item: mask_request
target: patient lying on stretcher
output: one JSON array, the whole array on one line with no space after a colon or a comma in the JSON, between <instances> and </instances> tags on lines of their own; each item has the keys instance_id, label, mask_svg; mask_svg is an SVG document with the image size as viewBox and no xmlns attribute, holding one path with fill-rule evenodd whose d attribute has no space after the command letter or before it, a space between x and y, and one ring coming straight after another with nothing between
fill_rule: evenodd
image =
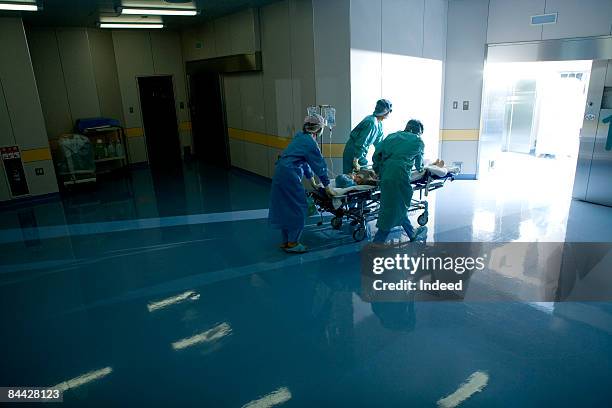
<instances>
[{"instance_id":1,"label":"patient lying on stretcher","mask_svg":"<svg viewBox=\"0 0 612 408\"><path fill-rule=\"evenodd\" d=\"M373 170L367 169L362 169L358 172L349 174L342 174L336 177L335 182L335 188L347 188L360 185L375 186L378 184L378 176ZM445 166L445 161L438 159L433 162L425 160L423 171L413 170L411 174L411 180L414 181L423 177L428 172L437 177L443 177L450 173L456 174L459 173L459 169L454 167L449 167Z\"/></svg>"},{"instance_id":2,"label":"patient lying on stretcher","mask_svg":"<svg viewBox=\"0 0 612 408\"><path fill-rule=\"evenodd\" d=\"M367 190L378 184L378 176L372 169L362 169L358 172L349 174L342 174L338 176L332 181L331 190L335 196L342 195L350 191L363 190ZM423 171L412 170L411 175L411 181L416 181L421 179L428 173L436 177L444 177L449 174L459 174L460 168L446 166L443 160L438 159L435 161L425 160Z\"/></svg>"},{"instance_id":3,"label":"patient lying on stretcher","mask_svg":"<svg viewBox=\"0 0 612 408\"><path fill-rule=\"evenodd\" d=\"M411 181L415 181L420 179L424 177L428 172L432 175L436 177L444 177L449 174L460 174L460 168L451 166L446 166L444 161L440 159L435 160L437 161L432 162L428 160L424 160L424 169L420 172L414 169L411 173Z\"/></svg>"},{"instance_id":4,"label":"patient lying on stretcher","mask_svg":"<svg viewBox=\"0 0 612 408\"><path fill-rule=\"evenodd\" d=\"M365 169L361 169L359 172L347 174L342 174L336 177L335 182L335 187L340 188L345 188L357 185L365 185L376 186L378 182L378 177L373 170Z\"/></svg>"}]
</instances>

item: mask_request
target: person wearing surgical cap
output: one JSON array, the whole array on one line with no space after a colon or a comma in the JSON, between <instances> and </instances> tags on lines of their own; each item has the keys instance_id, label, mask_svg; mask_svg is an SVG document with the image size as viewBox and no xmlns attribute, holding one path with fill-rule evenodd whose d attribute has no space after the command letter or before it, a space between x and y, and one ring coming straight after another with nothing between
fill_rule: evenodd
<instances>
[{"instance_id":1,"label":"person wearing surgical cap","mask_svg":"<svg viewBox=\"0 0 612 408\"><path fill-rule=\"evenodd\" d=\"M348 174L354 171L359 171L360 167L369 164L366 158L370 145L375 147L384 139L382 121L387 118L392 111L392 103L384 98L377 101L373 114L366 117L351 131L349 139L345 146L343 157L343 173Z\"/></svg>"},{"instance_id":2,"label":"person wearing surgical cap","mask_svg":"<svg viewBox=\"0 0 612 408\"><path fill-rule=\"evenodd\" d=\"M330 181L327 174L327 166L316 140L323 130L325 123L324 118L317 114L305 117L302 131L297 133L289 145L280 156L275 166L275 171L272 181L269 211L269 222L272 227L281 230L282 238L281 248L288 253L304 253L308 249L299 241L304 228L307 211L306 193L302 181L303 177L309 179L314 189L325 187L329 192L329 185ZM320 183L316 180L315 175L319 178Z\"/></svg>"}]
</instances>

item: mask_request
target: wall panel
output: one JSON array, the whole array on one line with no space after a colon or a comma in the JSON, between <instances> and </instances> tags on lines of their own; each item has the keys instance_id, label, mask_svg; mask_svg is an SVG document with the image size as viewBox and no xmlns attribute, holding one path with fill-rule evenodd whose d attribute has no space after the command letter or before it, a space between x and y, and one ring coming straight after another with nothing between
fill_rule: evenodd
<instances>
[{"instance_id":1,"label":"wall panel","mask_svg":"<svg viewBox=\"0 0 612 408\"><path fill-rule=\"evenodd\" d=\"M48 137L50 139L57 139L61 134L73 132L74 123L67 95L62 66L55 30L48 29L44 30L37 29L28 31L28 42L35 74Z\"/></svg>"},{"instance_id":2,"label":"wall panel","mask_svg":"<svg viewBox=\"0 0 612 408\"><path fill-rule=\"evenodd\" d=\"M423 18L425 6L425 0L382 0L382 52L410 56L422 56L423 46Z\"/></svg>"},{"instance_id":3,"label":"wall panel","mask_svg":"<svg viewBox=\"0 0 612 408\"><path fill-rule=\"evenodd\" d=\"M544 8L546 0L490 0L488 20L487 39L487 43L498 43L520 41L529 41L540 40L542 36L542 26L532 26L530 23L530 16L544 13ZM475 22L475 24L484 24L481 22Z\"/></svg>"},{"instance_id":4,"label":"wall panel","mask_svg":"<svg viewBox=\"0 0 612 408\"><path fill-rule=\"evenodd\" d=\"M48 141L42 111L31 60L22 21L16 18L0 18L0 70L0 75L13 131L14 138L22 149L28 149L44 147L48 147Z\"/></svg>"},{"instance_id":5,"label":"wall panel","mask_svg":"<svg viewBox=\"0 0 612 408\"><path fill-rule=\"evenodd\" d=\"M314 39L313 26L312 5L310 0L289 0L289 17L292 24L290 25L291 57L292 94L293 116L293 132L297 131L301 129L306 112L306 108L315 104L316 99L315 90L314 51Z\"/></svg>"},{"instance_id":6,"label":"wall panel","mask_svg":"<svg viewBox=\"0 0 612 408\"><path fill-rule=\"evenodd\" d=\"M3 89L2 80L0 77L0 146L15 145L15 139L10 121L10 118L6 101ZM0 178L2 178L1 174Z\"/></svg>"},{"instance_id":7,"label":"wall panel","mask_svg":"<svg viewBox=\"0 0 612 408\"><path fill-rule=\"evenodd\" d=\"M266 56L263 59L263 74L264 96L266 119L266 132L270 134L287 137L291 136L294 128L293 119L293 108L288 101L293 101L291 77L291 44L288 0L268 5L260 10L262 35L261 40L262 54Z\"/></svg>"},{"instance_id":8,"label":"wall panel","mask_svg":"<svg viewBox=\"0 0 612 408\"><path fill-rule=\"evenodd\" d=\"M89 47L89 41L86 29L74 29L60 29L56 31L68 99L72 115L73 121L83 118L99 117L101 114L93 68L93 64Z\"/></svg>"},{"instance_id":9,"label":"wall panel","mask_svg":"<svg viewBox=\"0 0 612 408\"><path fill-rule=\"evenodd\" d=\"M426 0L425 2L423 23L424 27L423 52L422 57L425 58L440 60L445 60L446 56L447 13L448 4L448 0Z\"/></svg>"},{"instance_id":10,"label":"wall panel","mask_svg":"<svg viewBox=\"0 0 612 408\"><path fill-rule=\"evenodd\" d=\"M101 116L117 119L124 124L121 94L112 37L112 33L108 30L96 29L87 29L92 59Z\"/></svg>"},{"instance_id":11,"label":"wall panel","mask_svg":"<svg viewBox=\"0 0 612 408\"><path fill-rule=\"evenodd\" d=\"M260 73L250 73L239 76L240 86L239 88L240 94L242 117L242 129L263 133L266 132L265 116L264 111L263 81L263 75Z\"/></svg>"},{"instance_id":12,"label":"wall panel","mask_svg":"<svg viewBox=\"0 0 612 408\"><path fill-rule=\"evenodd\" d=\"M578 1L564 0L546 0L546 13L558 12L558 24L544 25L542 39L551 39L611 35L612 26L612 1L608 0L582 0Z\"/></svg>"},{"instance_id":13,"label":"wall panel","mask_svg":"<svg viewBox=\"0 0 612 408\"><path fill-rule=\"evenodd\" d=\"M113 30L112 34L118 75L121 93L126 128L142 127L142 121L137 82L137 76L153 75L154 71L153 58L151 49L149 33L144 31Z\"/></svg>"},{"instance_id":14,"label":"wall panel","mask_svg":"<svg viewBox=\"0 0 612 408\"><path fill-rule=\"evenodd\" d=\"M177 116L179 122L184 122L189 121L189 113L187 107L187 97L186 76L180 44L180 36L177 32L169 31L156 31L151 33L151 45L155 75L163 74L172 75L174 85ZM181 109L181 102L183 107Z\"/></svg>"}]
</instances>

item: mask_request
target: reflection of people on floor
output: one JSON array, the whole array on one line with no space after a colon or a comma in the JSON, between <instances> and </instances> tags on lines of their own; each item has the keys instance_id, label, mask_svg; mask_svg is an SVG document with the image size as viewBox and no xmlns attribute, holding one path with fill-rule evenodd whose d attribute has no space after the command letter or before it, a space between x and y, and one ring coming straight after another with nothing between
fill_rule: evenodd
<instances>
[{"instance_id":1,"label":"reflection of people on floor","mask_svg":"<svg viewBox=\"0 0 612 408\"><path fill-rule=\"evenodd\" d=\"M370 304L373 312L379 319L382 326L390 330L407 332L412 331L415 327L416 320L415 305L413 301L407 302L374 302Z\"/></svg>"}]
</instances>

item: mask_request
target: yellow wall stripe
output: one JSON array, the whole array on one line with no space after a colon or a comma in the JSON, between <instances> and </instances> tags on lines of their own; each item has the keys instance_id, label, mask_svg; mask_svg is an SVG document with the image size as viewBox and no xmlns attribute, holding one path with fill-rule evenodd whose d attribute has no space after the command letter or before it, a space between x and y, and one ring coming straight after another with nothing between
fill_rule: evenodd
<instances>
[{"instance_id":1,"label":"yellow wall stripe","mask_svg":"<svg viewBox=\"0 0 612 408\"><path fill-rule=\"evenodd\" d=\"M230 139L240 140L265 146L280 149L285 149L292 139L288 138L240 129L234 128L228 128L228 134ZM344 149L344 144L332 143L333 144L324 143L322 151L324 157L330 157L337 158L341 157Z\"/></svg>"},{"instance_id":2,"label":"yellow wall stripe","mask_svg":"<svg viewBox=\"0 0 612 408\"><path fill-rule=\"evenodd\" d=\"M179 130L182 131L191 131L192 129L192 123L189 121L185 121L187 122L183 122L179 123Z\"/></svg>"},{"instance_id":3,"label":"yellow wall stripe","mask_svg":"<svg viewBox=\"0 0 612 408\"><path fill-rule=\"evenodd\" d=\"M39 161L52 160L52 156L49 148L39 148L37 149L33 149L25 150L21 151L22 161L26 163L29 162Z\"/></svg>"},{"instance_id":4,"label":"yellow wall stripe","mask_svg":"<svg viewBox=\"0 0 612 408\"><path fill-rule=\"evenodd\" d=\"M144 136L144 129L140 127L136 127L134 128L127 128L125 129L125 133L127 137L140 137Z\"/></svg>"},{"instance_id":5,"label":"yellow wall stripe","mask_svg":"<svg viewBox=\"0 0 612 408\"><path fill-rule=\"evenodd\" d=\"M250 131L234 128L228 128L228 134L230 139L240 140L275 148L282 149L286 148L291 139L282 137L270 135L262 133Z\"/></svg>"},{"instance_id":6,"label":"yellow wall stripe","mask_svg":"<svg viewBox=\"0 0 612 408\"><path fill-rule=\"evenodd\" d=\"M324 143L322 147L322 152L324 157L341 158L343 157L344 147L345 149L345 144L334 143L330 144L328 143Z\"/></svg>"},{"instance_id":7,"label":"yellow wall stripe","mask_svg":"<svg viewBox=\"0 0 612 408\"><path fill-rule=\"evenodd\" d=\"M440 129L440 141L479 141L479 129Z\"/></svg>"}]
</instances>

